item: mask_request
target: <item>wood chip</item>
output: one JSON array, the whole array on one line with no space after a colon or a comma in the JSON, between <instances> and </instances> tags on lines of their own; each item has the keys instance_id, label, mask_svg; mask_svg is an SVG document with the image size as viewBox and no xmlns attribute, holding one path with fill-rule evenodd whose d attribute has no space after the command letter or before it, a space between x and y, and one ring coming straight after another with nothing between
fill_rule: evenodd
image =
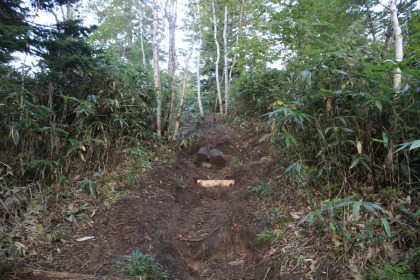
<instances>
[{"instance_id":1,"label":"wood chip","mask_svg":"<svg viewBox=\"0 0 420 280\"><path fill-rule=\"evenodd\" d=\"M76 241L80 242L92 239L94 239L94 236L88 236L84 237L76 239Z\"/></svg>"}]
</instances>

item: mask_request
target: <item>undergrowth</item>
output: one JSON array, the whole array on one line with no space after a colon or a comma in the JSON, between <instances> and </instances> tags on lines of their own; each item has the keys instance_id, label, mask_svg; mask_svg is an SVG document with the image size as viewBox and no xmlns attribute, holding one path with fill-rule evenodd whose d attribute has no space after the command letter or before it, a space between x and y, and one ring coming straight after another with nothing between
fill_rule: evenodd
<instances>
[{"instance_id":1,"label":"undergrowth","mask_svg":"<svg viewBox=\"0 0 420 280\"><path fill-rule=\"evenodd\" d=\"M316 232L322 238L327 233L335 250L335 258L344 264L354 278L368 276L380 279L409 279L420 276L418 253L419 248L420 170L420 113L418 54L413 53L400 63L377 56L371 57L372 50L365 46L359 48L356 54L352 48L341 45L332 50L327 46L322 52L308 48L288 60L287 67L282 70L271 69L264 72L247 73L236 84L242 106L249 106L253 109L243 108L246 112L260 111L268 127L259 142L270 141L279 148L277 159L285 159L280 169L284 179L291 178L302 192L301 196L308 203L300 226ZM277 199L276 190L268 194L263 184L252 189L259 199L263 197ZM403 70L403 82L399 88L394 88L391 77L398 66Z\"/></svg>"},{"instance_id":2,"label":"undergrowth","mask_svg":"<svg viewBox=\"0 0 420 280\"><path fill-rule=\"evenodd\" d=\"M170 279L170 274L168 270L164 270L161 264L150 255L148 254L142 254L138 248L129 255L123 255L122 257L128 260L129 263L117 261L118 266L125 269L125 274L131 276L141 276L147 279Z\"/></svg>"}]
</instances>

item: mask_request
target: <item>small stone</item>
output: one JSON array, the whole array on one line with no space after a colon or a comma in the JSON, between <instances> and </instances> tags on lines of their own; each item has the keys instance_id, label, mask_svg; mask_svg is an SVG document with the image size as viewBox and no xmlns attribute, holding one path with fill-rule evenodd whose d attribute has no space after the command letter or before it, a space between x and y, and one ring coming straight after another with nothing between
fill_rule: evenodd
<instances>
[{"instance_id":1,"label":"small stone","mask_svg":"<svg viewBox=\"0 0 420 280\"><path fill-rule=\"evenodd\" d=\"M244 264L244 260L235 260L237 261L232 261L228 263L228 264L232 266L236 266Z\"/></svg>"},{"instance_id":2,"label":"small stone","mask_svg":"<svg viewBox=\"0 0 420 280\"><path fill-rule=\"evenodd\" d=\"M226 166L226 160L223 153L219 150L215 149L212 149L209 154L210 156L210 163L219 168Z\"/></svg>"},{"instance_id":3,"label":"small stone","mask_svg":"<svg viewBox=\"0 0 420 280\"><path fill-rule=\"evenodd\" d=\"M208 151L206 147L201 147L198 152L197 154L196 165L200 167L203 162L209 162L210 158Z\"/></svg>"},{"instance_id":4,"label":"small stone","mask_svg":"<svg viewBox=\"0 0 420 280\"><path fill-rule=\"evenodd\" d=\"M201 165L202 168L211 168L212 165L210 163L206 162L202 162Z\"/></svg>"}]
</instances>

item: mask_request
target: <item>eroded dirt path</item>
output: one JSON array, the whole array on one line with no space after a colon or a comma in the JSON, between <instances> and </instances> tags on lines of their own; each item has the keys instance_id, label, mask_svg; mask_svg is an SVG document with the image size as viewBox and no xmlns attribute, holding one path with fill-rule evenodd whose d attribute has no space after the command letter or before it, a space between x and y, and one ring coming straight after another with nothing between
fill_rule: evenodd
<instances>
[{"instance_id":1,"label":"eroded dirt path","mask_svg":"<svg viewBox=\"0 0 420 280\"><path fill-rule=\"evenodd\" d=\"M269 226L258 211L258 202L253 198L252 189L258 182L267 181L272 171L273 162L269 159L272 154L270 143L262 143L258 141L261 135L254 134L207 119L202 125L189 124L184 132L184 138L192 142L186 147L177 147L176 158L157 161L136 186L130 187L131 194L121 198L107 209L102 208L97 211L89 224L83 227L75 226L64 231L60 242L51 246L47 262L31 266L47 270L62 271L92 275L122 275L123 271L116 266L116 260L122 260L121 255L130 253L138 247L142 253L151 253L177 279L274 279L274 270L270 271L263 261L261 252L256 243L257 234ZM223 152L227 161L227 166L222 169L197 167L195 163L199 147L215 148ZM227 187L204 188L197 184L197 179L235 179L235 186ZM89 235L95 238L81 242L75 240ZM128 187L118 184L115 188L121 190ZM289 277L286 279L302 279Z\"/></svg>"},{"instance_id":2,"label":"eroded dirt path","mask_svg":"<svg viewBox=\"0 0 420 280\"><path fill-rule=\"evenodd\" d=\"M155 164L138 186L134 187L132 195L122 198L108 209L96 214L91 226L82 230L74 228L64 233L63 240L67 241L60 249L60 253L53 251L52 256L55 260L54 269L94 275L120 274L114 267L115 260L137 248L144 253L150 252L179 279L262 279L261 273L267 272L258 265L258 255L255 249L256 235L265 226L258 222L253 222L255 218L251 189L255 182L269 175L269 162L265 159L270 153L268 144L259 144L258 140L225 125L219 124L208 118L203 125L189 127L184 133L186 139L193 140L192 144L178 149L176 160ZM227 166L221 169L197 167L195 163L197 152L200 147L215 148L223 152L227 160ZM196 183L196 179L235 179L235 185L230 187L204 188ZM74 242L75 238L94 235L95 239L83 242Z\"/></svg>"}]
</instances>

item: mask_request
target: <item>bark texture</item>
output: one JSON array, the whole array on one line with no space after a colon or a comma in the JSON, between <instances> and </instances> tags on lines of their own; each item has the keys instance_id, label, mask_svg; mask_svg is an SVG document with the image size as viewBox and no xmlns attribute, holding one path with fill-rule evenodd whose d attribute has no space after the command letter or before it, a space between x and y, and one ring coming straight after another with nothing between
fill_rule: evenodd
<instances>
[{"instance_id":1,"label":"bark texture","mask_svg":"<svg viewBox=\"0 0 420 280\"><path fill-rule=\"evenodd\" d=\"M215 72L216 80L217 92L217 96L219 103L220 111L220 113L223 117L223 105L221 95L220 83L219 78L219 69L218 69L220 58L220 47L217 38L217 29L216 14L214 1L212 1L213 16L214 26L214 38L217 50L217 58L215 64Z\"/></svg>"},{"instance_id":2,"label":"bark texture","mask_svg":"<svg viewBox=\"0 0 420 280\"><path fill-rule=\"evenodd\" d=\"M170 134L170 125L172 117L174 105L175 97L175 83L176 61L176 55L175 36L177 13L177 0L170 0L169 11L166 13L168 21L169 29L169 38L168 61L168 73L170 77L171 83L171 88L170 86L171 93L171 97L168 115L167 118L165 128L164 130L166 131L169 140Z\"/></svg>"},{"instance_id":3,"label":"bark texture","mask_svg":"<svg viewBox=\"0 0 420 280\"><path fill-rule=\"evenodd\" d=\"M393 25L395 41L396 49L396 61L400 63L403 59L403 36L401 27L398 20L397 14L397 10L395 0L390 0L390 4L391 20ZM401 70L399 67L395 69L394 78L394 89L399 89L401 84Z\"/></svg>"},{"instance_id":4,"label":"bark texture","mask_svg":"<svg viewBox=\"0 0 420 280\"><path fill-rule=\"evenodd\" d=\"M153 54L154 76L154 85L156 92L157 105L156 116L156 132L158 137L160 138L161 136L161 90L159 70L159 58L158 54L157 35L158 18L157 11L157 5L156 0L153 0L153 37L152 41L153 47Z\"/></svg>"},{"instance_id":5,"label":"bark texture","mask_svg":"<svg viewBox=\"0 0 420 280\"><path fill-rule=\"evenodd\" d=\"M192 19L193 19L192 23L193 37L192 35L191 47L190 51L186 60L186 65L184 75L182 90L178 110L173 137L172 139L175 141L179 130L180 122L182 113L183 103L184 105L186 87L188 75L188 65L193 53L195 40L194 34L195 30L195 14L194 16L195 10L193 6L192 11Z\"/></svg>"},{"instance_id":6,"label":"bark texture","mask_svg":"<svg viewBox=\"0 0 420 280\"><path fill-rule=\"evenodd\" d=\"M198 26L199 36L199 41L198 50L196 67L197 75L197 96L200 113L201 118L204 118L204 113L201 100L200 81L200 58L202 41L201 34L201 28L199 24ZM198 3L197 4L197 8L198 18L200 15L200 7Z\"/></svg>"},{"instance_id":7,"label":"bark texture","mask_svg":"<svg viewBox=\"0 0 420 280\"><path fill-rule=\"evenodd\" d=\"M144 43L143 38L144 34L143 27L143 12L141 12L140 19L140 38L141 46L142 56L142 60L144 68L146 68L146 60L144 48Z\"/></svg>"},{"instance_id":8,"label":"bark texture","mask_svg":"<svg viewBox=\"0 0 420 280\"><path fill-rule=\"evenodd\" d=\"M241 34L242 28L243 12L244 0L242 0L241 6L240 17L238 25L238 31L236 35L235 47L233 55L232 64L230 68L230 69L228 77L228 84L229 90L230 92L230 88L232 79L233 70L236 64L237 53L237 49L239 44L239 38Z\"/></svg>"},{"instance_id":9,"label":"bark texture","mask_svg":"<svg viewBox=\"0 0 420 280\"><path fill-rule=\"evenodd\" d=\"M224 65L225 85L225 116L229 115L228 114L229 94L229 88L228 69L228 58L227 39L226 31L227 29L227 23L228 9L226 5L224 8L224 27L223 31L224 47Z\"/></svg>"}]
</instances>

